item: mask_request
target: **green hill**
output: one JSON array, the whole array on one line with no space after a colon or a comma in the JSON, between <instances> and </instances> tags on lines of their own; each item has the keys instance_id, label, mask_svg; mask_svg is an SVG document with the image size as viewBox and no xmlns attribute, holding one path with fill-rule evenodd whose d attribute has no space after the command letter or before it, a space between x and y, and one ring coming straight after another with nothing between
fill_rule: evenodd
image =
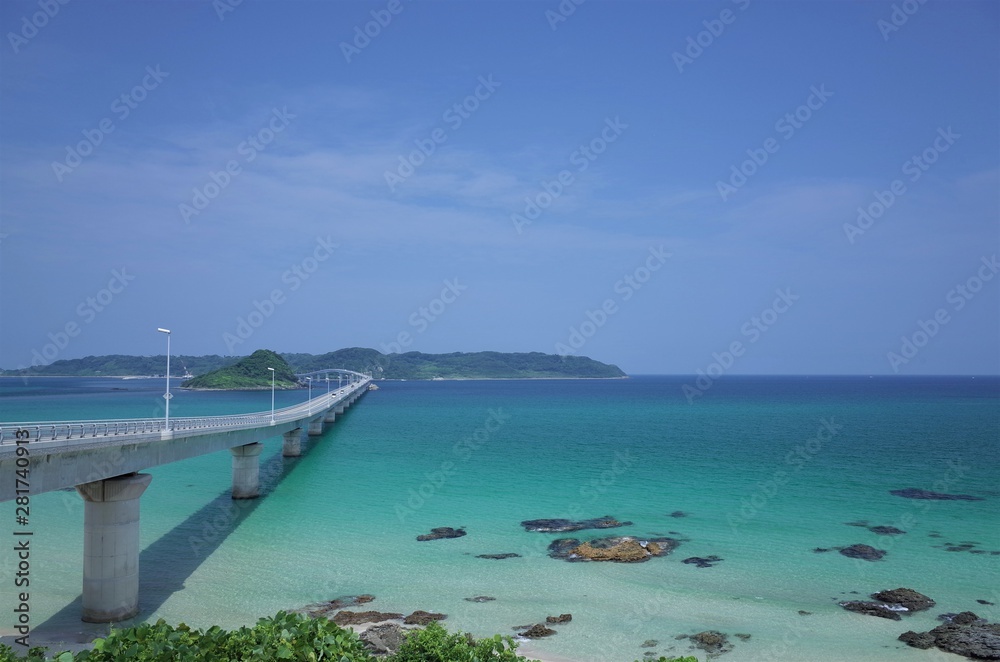
<instances>
[{"instance_id":1,"label":"green hill","mask_svg":"<svg viewBox=\"0 0 1000 662\"><path fill-rule=\"evenodd\" d=\"M602 363L586 357L550 355L537 352L525 353L478 352L468 353L429 354L417 352L386 355L373 349L361 348L348 348L321 355L299 354L284 354L285 357L298 373L330 367L339 367L372 374L375 378L398 379L512 379L535 378L622 378L628 376L616 366Z\"/></svg>"},{"instance_id":2,"label":"green hill","mask_svg":"<svg viewBox=\"0 0 1000 662\"><path fill-rule=\"evenodd\" d=\"M262 349L248 357L216 356L172 356L172 374L178 376L186 371L199 376L183 384L192 388L270 388L270 375L266 367L287 368L287 372L276 375L283 388L295 388L295 374L330 368L342 368L370 374L377 379L513 379L536 378L622 378L628 376L616 366L577 356L562 356L537 352L523 353L483 352L436 354L409 352L402 354L384 354L374 349L353 347L318 355L303 353L276 354ZM144 357L109 355L55 361L51 364L23 369L0 371L0 375L19 376L114 376L163 374L166 356ZM260 356L267 357L262 365Z\"/></svg>"},{"instance_id":3,"label":"green hill","mask_svg":"<svg viewBox=\"0 0 1000 662\"><path fill-rule=\"evenodd\" d=\"M232 365L220 368L181 383L182 388L209 389L269 389L272 385L272 374L268 368L274 368L274 388L279 389L292 389L300 386L293 370L281 356L272 351L261 349Z\"/></svg>"}]
</instances>

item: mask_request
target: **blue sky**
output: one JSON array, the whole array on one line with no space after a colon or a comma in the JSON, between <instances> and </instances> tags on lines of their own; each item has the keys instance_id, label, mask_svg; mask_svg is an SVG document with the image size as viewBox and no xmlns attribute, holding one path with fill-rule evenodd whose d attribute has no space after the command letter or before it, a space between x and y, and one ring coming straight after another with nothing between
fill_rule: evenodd
<instances>
[{"instance_id":1,"label":"blue sky","mask_svg":"<svg viewBox=\"0 0 1000 662\"><path fill-rule=\"evenodd\" d=\"M619 365L629 373L720 373L992 374L1000 371L1000 277L996 274L1000 215L1000 8L994 2L664 2L573 0L438 2L98 2L35 0L0 4L0 367L110 353L157 354L165 350L157 327L171 328L174 354L248 354L258 348L319 353L350 346L433 352L492 350L582 354Z\"/></svg>"}]
</instances>

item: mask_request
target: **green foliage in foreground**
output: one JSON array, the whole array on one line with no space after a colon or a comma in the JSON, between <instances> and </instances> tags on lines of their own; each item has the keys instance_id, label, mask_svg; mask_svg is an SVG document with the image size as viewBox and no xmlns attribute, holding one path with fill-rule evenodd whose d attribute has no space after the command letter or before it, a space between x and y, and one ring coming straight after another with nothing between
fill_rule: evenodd
<instances>
[{"instance_id":1,"label":"green foliage in foreground","mask_svg":"<svg viewBox=\"0 0 1000 662\"><path fill-rule=\"evenodd\" d=\"M310 618L302 615L280 612L273 617L261 618L254 627L228 631L216 626L203 630L194 630L183 624L174 627L163 621L112 631L106 638L94 640L92 649L76 653L62 652L51 658L57 662L241 662L249 660L270 660L352 662L529 662L527 658L516 654L517 644L512 638L499 636L476 640L470 634L450 633L436 622L410 635L396 654L385 658L376 658L369 653L355 633L323 618ZM0 644L0 662L43 662L47 659L43 648L33 648L19 657L10 647ZM695 657L671 658L661 657L656 662L699 662Z\"/></svg>"},{"instance_id":2,"label":"green foliage in foreground","mask_svg":"<svg viewBox=\"0 0 1000 662\"><path fill-rule=\"evenodd\" d=\"M275 617L261 618L254 627L228 631L215 626L205 630L194 630L183 624L174 627L163 621L112 631L106 638L94 640L92 649L75 653L63 652L51 658L59 662L240 662L248 660L271 660L353 662L374 662L379 659L369 653L355 633L323 618L311 618L298 614L279 612ZM410 637L397 654L381 660L391 662L528 662L516 653L516 643L511 639L498 636L477 641L467 634L451 634L435 622ZM32 648L25 656L17 656L9 646L0 645L0 662L16 661L41 662L46 659L43 648Z\"/></svg>"},{"instance_id":3,"label":"green foliage in foreground","mask_svg":"<svg viewBox=\"0 0 1000 662\"><path fill-rule=\"evenodd\" d=\"M477 641L467 634L450 634L438 623L432 622L427 627L408 637L397 653L389 658L393 662L526 662L527 658L516 654L517 645L511 638L504 638L499 635Z\"/></svg>"}]
</instances>

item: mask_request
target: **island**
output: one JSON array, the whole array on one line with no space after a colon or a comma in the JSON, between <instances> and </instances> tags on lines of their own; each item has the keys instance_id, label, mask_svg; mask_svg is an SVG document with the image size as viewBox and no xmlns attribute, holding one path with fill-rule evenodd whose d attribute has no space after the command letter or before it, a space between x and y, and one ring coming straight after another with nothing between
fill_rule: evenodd
<instances>
[{"instance_id":1,"label":"island","mask_svg":"<svg viewBox=\"0 0 1000 662\"><path fill-rule=\"evenodd\" d=\"M330 368L341 368L369 374L375 379L404 380L467 379L620 379L628 376L617 366L581 356L567 356L537 352L511 353L489 351L436 354L413 352L386 354L370 348L353 347L341 349L323 354L287 353L259 350L248 357L210 355L202 356L175 355L171 357L173 377L195 375L185 386L198 388L270 388L270 374L266 367L287 367L288 373L276 374L275 388L279 388L278 379L285 377L280 388L292 388L297 381L294 375ZM108 376L163 376L166 355L152 356L109 355L59 360L47 365L18 369L0 370L1 376ZM211 375L211 382L198 381Z\"/></svg>"},{"instance_id":2,"label":"island","mask_svg":"<svg viewBox=\"0 0 1000 662\"><path fill-rule=\"evenodd\" d=\"M299 380L284 358L271 350L261 349L231 365L213 370L182 383L181 388L200 389L253 390L272 388L272 376L271 369L273 369L273 388L278 389L296 389L301 387Z\"/></svg>"}]
</instances>

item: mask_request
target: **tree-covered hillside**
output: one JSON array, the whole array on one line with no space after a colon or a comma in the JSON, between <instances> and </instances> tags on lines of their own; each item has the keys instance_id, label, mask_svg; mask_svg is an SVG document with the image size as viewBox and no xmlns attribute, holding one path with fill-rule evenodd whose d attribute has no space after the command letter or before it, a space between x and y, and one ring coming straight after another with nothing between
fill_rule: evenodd
<instances>
[{"instance_id":1,"label":"tree-covered hillside","mask_svg":"<svg viewBox=\"0 0 1000 662\"><path fill-rule=\"evenodd\" d=\"M293 370L281 356L272 351L261 349L232 365L217 369L184 382L181 386L185 388L210 389L267 389L272 387L272 375L269 368L274 368L274 389L292 389L300 386Z\"/></svg>"},{"instance_id":2,"label":"tree-covered hillside","mask_svg":"<svg viewBox=\"0 0 1000 662\"><path fill-rule=\"evenodd\" d=\"M529 378L621 378L627 375L616 366L602 363L586 357L564 356L536 352L526 353L478 352L468 353L428 354L417 352L386 355L374 349L354 347L317 355L302 353L271 354L280 357L294 374L330 368L342 368L370 374L377 379L506 379ZM40 375L84 376L162 375L165 370L166 356L140 357L136 356L110 355L58 361L45 366L0 371L1 375L20 376ZM171 372L174 377L186 374L202 375L243 362L245 357L200 356L171 356ZM233 380L239 375L238 371L229 374ZM258 373L252 372L246 375L255 379Z\"/></svg>"}]
</instances>

